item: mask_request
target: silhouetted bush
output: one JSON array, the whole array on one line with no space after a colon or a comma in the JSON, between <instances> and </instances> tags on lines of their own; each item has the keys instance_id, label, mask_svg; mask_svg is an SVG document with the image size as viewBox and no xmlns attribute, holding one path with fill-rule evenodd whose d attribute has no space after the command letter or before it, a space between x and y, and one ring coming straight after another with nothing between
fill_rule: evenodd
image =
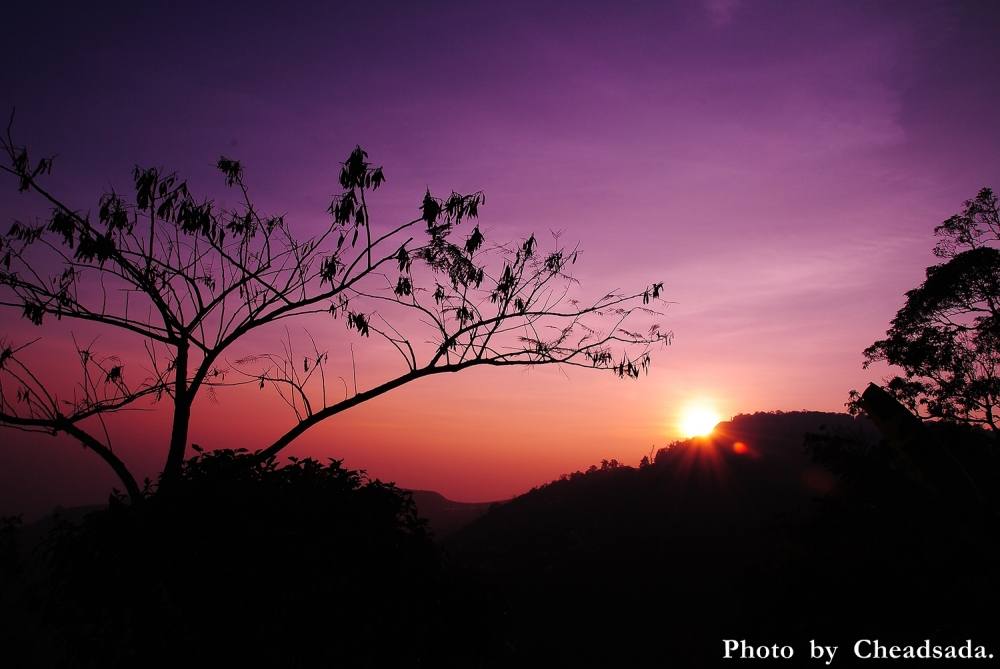
<instances>
[{"instance_id":1,"label":"silhouetted bush","mask_svg":"<svg viewBox=\"0 0 1000 669\"><path fill-rule=\"evenodd\" d=\"M439 618L441 577L438 556L407 492L342 467L339 461L296 460L284 466L260 461L240 451L219 451L198 456L185 464L181 481L166 494L149 494L139 506L113 501L108 508L89 514L81 524L61 523L36 551L35 569L18 602L34 626L30 637L8 641L38 666L111 667L155 664L253 661L272 666L382 666L395 661L418 664L426 660Z\"/></svg>"}]
</instances>

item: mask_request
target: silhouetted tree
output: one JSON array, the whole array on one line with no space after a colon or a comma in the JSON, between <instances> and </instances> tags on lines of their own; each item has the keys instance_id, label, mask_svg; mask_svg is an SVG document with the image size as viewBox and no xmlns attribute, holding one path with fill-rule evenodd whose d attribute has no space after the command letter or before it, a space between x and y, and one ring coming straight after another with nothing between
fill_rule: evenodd
<instances>
[{"instance_id":1,"label":"silhouetted tree","mask_svg":"<svg viewBox=\"0 0 1000 669\"><path fill-rule=\"evenodd\" d=\"M275 387L296 417L281 437L259 449L261 459L273 457L309 428L334 415L419 378L480 366L563 364L604 370L633 379L648 368L652 346L670 341L657 324L628 325L631 316L656 316L650 304L661 299L661 282L633 292L610 292L586 304L570 298L578 250L559 246L544 252L534 236L513 244L489 244L475 220L485 199L482 192L438 198L426 191L415 219L377 227L369 211L369 198L385 181L384 173L359 146L340 166L340 193L328 206L329 220L314 236L297 236L282 216L265 215L253 202L241 162L222 156L216 165L241 204L227 209L195 196L182 178L155 168L135 167L129 197L112 190L99 197L95 213L67 203L43 184L53 165L52 158L30 159L27 150L14 142L9 125L2 145L11 162L2 169L17 179L19 191L36 193L51 210L47 220L34 223L17 221L0 240L0 306L17 310L38 327L49 317L78 320L138 338L148 364L100 353L94 343L74 342L80 365L79 382L68 395L33 370L24 349L33 342L0 341L0 424L9 428L73 436L115 470L133 500L144 494L126 465L112 449L103 419L144 399L168 402L173 415L160 487L167 487L179 474L189 443L189 426L195 397L222 386L250 385ZM316 314L339 318L360 336L384 338L406 363L403 372L365 390L343 382L343 397L333 400L327 353L313 339L306 354L295 353L290 338L283 350L227 362L223 354L261 329ZM464 223L472 228L459 239L455 230Z\"/></svg>"},{"instance_id":2,"label":"silhouetted tree","mask_svg":"<svg viewBox=\"0 0 1000 669\"><path fill-rule=\"evenodd\" d=\"M927 268L925 282L906 294L906 302L896 315L886 336L865 350L865 367L878 360L902 368L903 373L888 380L886 388L900 401L923 418L942 418L999 429L1000 379L997 372L1000 358L1000 222L997 197L990 188L983 188L974 199L966 201L961 212L949 218L934 230L940 239L933 252L945 261ZM852 400L857 400L857 393L852 393Z\"/></svg>"}]
</instances>

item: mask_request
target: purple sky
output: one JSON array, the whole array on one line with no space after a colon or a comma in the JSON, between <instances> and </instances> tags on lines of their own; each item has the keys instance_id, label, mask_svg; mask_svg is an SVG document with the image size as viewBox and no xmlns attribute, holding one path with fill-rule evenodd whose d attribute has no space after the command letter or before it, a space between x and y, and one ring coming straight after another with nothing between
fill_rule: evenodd
<instances>
[{"instance_id":1,"label":"purple sky","mask_svg":"<svg viewBox=\"0 0 1000 669\"><path fill-rule=\"evenodd\" d=\"M679 3L507 3L353 3L325 8L210 9L208 3L152 8L79 4L60 10L21 3L6 11L5 66L0 72L0 111L17 105L16 137L39 153L58 153L53 184L83 208L109 185L125 186L134 163L163 165L187 175L197 191L215 194L214 160L221 152L242 160L261 203L305 229L318 224L336 186L337 163L359 142L385 168L390 183L378 206L387 221L412 215L424 189L487 192L483 228L498 239L558 230L585 250L578 278L600 290L664 280L671 307L663 323L676 332L675 345L655 358L653 374L635 385L583 373L534 372L458 379L432 386L453 398L448 410L420 416L421 438L407 445L407 428L378 418L391 408L401 412L416 397L411 390L356 413L303 445L303 452L335 455L403 485L433 488L458 499L503 497L608 456L630 461L674 437L677 408L696 397L708 398L724 414L772 409L841 409L848 390L880 375L860 370L861 350L877 338L932 259L932 229L984 185L1000 186L998 4L985 2L817 3L707 0ZM0 487L9 487L0 509L93 498L93 487L75 483L61 491L42 473L52 463L52 443L17 443L0 456ZM3 225L38 210L10 184L0 192ZM57 451L68 481L89 456ZM528 423L514 427L481 407L498 403ZM496 443L470 456L483 424L490 424ZM321 445L347 427L366 442Z\"/></svg>"}]
</instances>

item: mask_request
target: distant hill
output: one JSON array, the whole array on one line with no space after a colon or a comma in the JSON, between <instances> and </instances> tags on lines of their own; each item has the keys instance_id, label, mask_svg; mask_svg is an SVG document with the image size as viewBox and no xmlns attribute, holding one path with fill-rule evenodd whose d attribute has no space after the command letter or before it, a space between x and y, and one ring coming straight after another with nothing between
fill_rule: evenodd
<instances>
[{"instance_id":1,"label":"distant hill","mask_svg":"<svg viewBox=\"0 0 1000 669\"><path fill-rule=\"evenodd\" d=\"M428 520L429 527L437 537L442 538L467 525L488 511L490 507L499 502L471 503L459 502L448 499L436 492L424 490L409 490L417 507L419 515Z\"/></svg>"},{"instance_id":2,"label":"distant hill","mask_svg":"<svg viewBox=\"0 0 1000 669\"><path fill-rule=\"evenodd\" d=\"M813 461L803 445L806 433L834 432L875 441L876 434L869 421L844 414L813 412L743 414L719 424L711 437L681 441L659 451L652 466L640 468L612 464L566 475L490 510L454 536L448 545L464 553L508 553L527 560L548 560L557 545L566 549L560 559L575 560L586 558L567 549L576 544L622 546L621 542L656 536L670 537L672 544L690 532L702 539L715 535L728 541L733 530L758 531L778 513L796 511L815 498L834 493L839 483L832 472ZM554 564L537 564L539 568L556 568Z\"/></svg>"},{"instance_id":3,"label":"distant hill","mask_svg":"<svg viewBox=\"0 0 1000 669\"><path fill-rule=\"evenodd\" d=\"M879 437L868 420L829 412L743 414L718 426L712 437L678 442L658 452L652 465L636 468L612 463L567 475L492 509L444 542L454 561L505 593L510 609L505 618L518 622L508 633L519 657L571 665L586 662L611 663L607 666L655 666L662 657L694 667L717 663L723 638L754 639L761 643L797 643L807 649L809 638L825 638L836 644L871 635L971 634L973 623L945 607L947 598L972 600L982 589L984 574L961 571L969 556L948 557L946 544L920 540L957 524L935 501L875 459L856 471L834 471L814 458L804 443L808 432L834 447L877 453ZM935 591L935 578L949 584Z\"/></svg>"}]
</instances>

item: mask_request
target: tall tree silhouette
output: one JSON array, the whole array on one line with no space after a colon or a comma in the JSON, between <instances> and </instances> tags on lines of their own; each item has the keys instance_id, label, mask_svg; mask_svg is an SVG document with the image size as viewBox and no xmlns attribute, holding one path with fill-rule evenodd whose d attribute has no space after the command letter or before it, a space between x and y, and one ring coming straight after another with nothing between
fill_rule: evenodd
<instances>
[{"instance_id":1,"label":"tall tree silhouette","mask_svg":"<svg viewBox=\"0 0 1000 669\"><path fill-rule=\"evenodd\" d=\"M167 402L173 415L160 485L167 488L178 475L188 447L192 406L200 393L234 385L272 386L296 416L277 440L260 445L259 457L270 458L319 422L419 378L481 366L572 364L634 378L648 368L651 350L671 337L655 323L662 282L631 292L610 292L586 304L572 299L578 250L559 246L543 253L534 235L517 243L489 244L476 221L485 199L482 192L436 197L427 191L413 220L380 226L372 220L368 199L385 183L384 171L358 146L341 165L339 182L342 192L330 202L328 222L313 236L296 236L285 217L265 215L253 202L241 162L222 156L216 165L240 204L227 209L195 196L181 177L155 168L135 168L128 197L112 190L99 197L95 215L60 198L44 184L54 165L51 158L34 159L13 140L9 126L2 144L19 191L37 194L51 210L46 220L35 223L16 222L0 240L0 303L41 327L51 318L72 319L132 335L143 343L145 366L94 350L96 345L74 340L81 378L68 396L32 369L25 342L5 338L0 348L0 425L75 437L112 467L133 499L142 494L127 466L112 449L103 422L107 415L133 408L142 399ZM339 319L362 337L383 339L397 351L405 366L399 374L365 390L338 383L335 401L328 353L311 338L309 353L297 355L289 339L283 349L228 362L224 353L262 328L318 315Z\"/></svg>"},{"instance_id":2,"label":"tall tree silhouette","mask_svg":"<svg viewBox=\"0 0 1000 669\"><path fill-rule=\"evenodd\" d=\"M990 188L983 188L974 199L966 201L961 212L949 218L934 230L940 239L933 252L945 261L927 268L925 282L906 294L906 301L893 320L886 336L864 351L866 367L877 360L902 368L903 374L888 379L887 390L919 415L987 426L995 432L1000 431L1000 378L997 373L1000 359L1000 216L997 197Z\"/></svg>"}]
</instances>

